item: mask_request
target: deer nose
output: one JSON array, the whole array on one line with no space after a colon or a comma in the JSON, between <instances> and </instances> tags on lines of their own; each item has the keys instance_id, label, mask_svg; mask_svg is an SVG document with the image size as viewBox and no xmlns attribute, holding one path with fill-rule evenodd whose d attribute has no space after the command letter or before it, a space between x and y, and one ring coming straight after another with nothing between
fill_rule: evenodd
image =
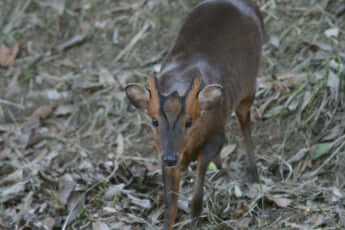
<instances>
[{"instance_id":1,"label":"deer nose","mask_svg":"<svg viewBox=\"0 0 345 230\"><path fill-rule=\"evenodd\" d=\"M176 166L178 161L178 157L174 154L164 154L162 158L163 162L163 164L169 167L171 167Z\"/></svg>"}]
</instances>

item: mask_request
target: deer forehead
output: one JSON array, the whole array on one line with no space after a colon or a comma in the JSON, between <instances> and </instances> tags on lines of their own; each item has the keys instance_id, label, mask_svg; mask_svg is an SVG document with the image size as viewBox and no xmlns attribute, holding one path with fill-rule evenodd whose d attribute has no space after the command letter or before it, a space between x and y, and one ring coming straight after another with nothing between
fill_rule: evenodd
<instances>
[{"instance_id":1,"label":"deer forehead","mask_svg":"<svg viewBox=\"0 0 345 230\"><path fill-rule=\"evenodd\" d=\"M162 108L163 108L163 112L167 119L169 124L169 127L173 127L175 123L183 112L184 108L183 109L184 105L183 101L177 94L177 93L172 94L174 95L169 96L164 100Z\"/></svg>"}]
</instances>

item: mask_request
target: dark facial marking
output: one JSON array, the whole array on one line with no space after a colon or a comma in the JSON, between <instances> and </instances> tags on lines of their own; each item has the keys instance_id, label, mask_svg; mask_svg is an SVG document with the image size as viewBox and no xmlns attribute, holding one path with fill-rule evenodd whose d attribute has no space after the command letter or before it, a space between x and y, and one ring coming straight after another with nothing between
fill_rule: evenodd
<instances>
[{"instance_id":1,"label":"dark facial marking","mask_svg":"<svg viewBox=\"0 0 345 230\"><path fill-rule=\"evenodd\" d=\"M172 92L170 95L166 96L161 94L159 88L157 86L156 88L158 94L159 102L159 109L162 116L167 122L169 128L174 128L177 122L183 115L187 111L185 106L190 106L194 108L195 107L194 103L198 102L195 101L200 87L200 77L195 77L192 82L185 95L183 96L179 96L177 91ZM155 77L154 81L155 85L158 86L158 81ZM186 105L187 100L189 104Z\"/></svg>"},{"instance_id":2,"label":"dark facial marking","mask_svg":"<svg viewBox=\"0 0 345 230\"><path fill-rule=\"evenodd\" d=\"M179 116L183 110L184 105L182 102L180 97L176 91L174 92L168 96L166 98L162 107L163 109L164 114L165 114L170 128L174 128L175 124L179 117Z\"/></svg>"}]
</instances>

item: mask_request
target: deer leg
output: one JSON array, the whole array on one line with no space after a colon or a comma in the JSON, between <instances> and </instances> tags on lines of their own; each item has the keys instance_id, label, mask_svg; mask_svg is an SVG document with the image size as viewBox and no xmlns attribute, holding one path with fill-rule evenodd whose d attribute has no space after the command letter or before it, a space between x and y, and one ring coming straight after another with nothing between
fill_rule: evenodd
<instances>
[{"instance_id":1,"label":"deer leg","mask_svg":"<svg viewBox=\"0 0 345 230\"><path fill-rule=\"evenodd\" d=\"M255 156L254 150L254 146L251 135L251 129L250 112L250 108L252 104L253 100L253 98L249 98L242 101L241 102L236 111L236 112L240 125L247 154L246 155L246 160L248 173L251 181L254 182L258 182L258 175Z\"/></svg>"},{"instance_id":2,"label":"deer leg","mask_svg":"<svg viewBox=\"0 0 345 230\"><path fill-rule=\"evenodd\" d=\"M180 168L176 167L171 168L163 166L162 172L163 170L164 192L164 197L166 207L165 214L165 218L164 229L167 230L171 230L175 220L177 214L177 210L178 206L177 206L179 187L180 178L181 170Z\"/></svg>"},{"instance_id":3,"label":"deer leg","mask_svg":"<svg viewBox=\"0 0 345 230\"><path fill-rule=\"evenodd\" d=\"M218 170L221 170L222 169L222 165L221 161L220 150L218 155L217 153L217 155L213 160L213 161L215 164Z\"/></svg>"},{"instance_id":4,"label":"deer leg","mask_svg":"<svg viewBox=\"0 0 345 230\"><path fill-rule=\"evenodd\" d=\"M193 196L190 204L190 208L192 216L196 217L200 215L202 210L203 200L203 189L205 174L207 170L209 163L213 160L219 158L219 154L225 140L224 133L212 136L207 142L198 156L197 161L197 171L196 178L193 189Z\"/></svg>"}]
</instances>

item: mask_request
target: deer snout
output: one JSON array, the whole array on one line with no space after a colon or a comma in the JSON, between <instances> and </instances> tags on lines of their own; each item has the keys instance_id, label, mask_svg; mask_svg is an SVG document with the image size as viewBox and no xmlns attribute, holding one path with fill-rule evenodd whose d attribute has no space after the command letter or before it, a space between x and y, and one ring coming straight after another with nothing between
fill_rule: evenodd
<instances>
[{"instance_id":1,"label":"deer snout","mask_svg":"<svg viewBox=\"0 0 345 230\"><path fill-rule=\"evenodd\" d=\"M174 154L170 154L170 153L168 154L164 154L162 158L163 164L169 167L173 167L177 165L178 160L178 156Z\"/></svg>"}]
</instances>

